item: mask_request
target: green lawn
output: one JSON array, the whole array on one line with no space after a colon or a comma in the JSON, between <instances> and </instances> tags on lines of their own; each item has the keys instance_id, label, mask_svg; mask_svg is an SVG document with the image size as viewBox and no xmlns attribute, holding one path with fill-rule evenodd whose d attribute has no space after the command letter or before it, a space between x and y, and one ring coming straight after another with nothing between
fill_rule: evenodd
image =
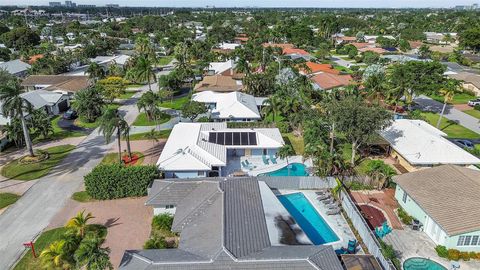
<instances>
[{"instance_id":1,"label":"green lawn","mask_svg":"<svg viewBox=\"0 0 480 270\"><path fill-rule=\"evenodd\" d=\"M149 132L145 132L147 133L141 133L130 135L130 140L151 140L148 136ZM171 132L171 130L163 130L159 131L155 131L156 137L158 139L167 139L169 136Z\"/></svg>"},{"instance_id":2,"label":"green lawn","mask_svg":"<svg viewBox=\"0 0 480 270\"><path fill-rule=\"evenodd\" d=\"M82 128L93 129L98 127L99 126L99 122L97 118L97 121L90 123L80 117L78 117L74 122L75 125Z\"/></svg>"},{"instance_id":3,"label":"green lawn","mask_svg":"<svg viewBox=\"0 0 480 270\"><path fill-rule=\"evenodd\" d=\"M85 191L81 191L73 193L71 198L76 201L81 202L87 202L96 201L95 199L91 198L89 194Z\"/></svg>"},{"instance_id":4,"label":"green lawn","mask_svg":"<svg viewBox=\"0 0 480 270\"><path fill-rule=\"evenodd\" d=\"M186 103L190 101L190 97L189 95L178 98L175 98L172 100L161 103L159 106L165 108L169 108L177 110L181 110Z\"/></svg>"},{"instance_id":5,"label":"green lawn","mask_svg":"<svg viewBox=\"0 0 480 270\"><path fill-rule=\"evenodd\" d=\"M16 202L20 197L21 196L11 193L0 193L0 209L1 209Z\"/></svg>"},{"instance_id":6,"label":"green lawn","mask_svg":"<svg viewBox=\"0 0 480 270\"><path fill-rule=\"evenodd\" d=\"M46 138L41 137L35 138L32 140L34 144L39 142L52 140L56 140L73 137L79 137L87 135L82 132L78 131L69 131L61 128L58 124L59 120L61 120L61 116L55 116L51 121L52 126L53 130L53 134L51 134Z\"/></svg>"},{"instance_id":7,"label":"green lawn","mask_svg":"<svg viewBox=\"0 0 480 270\"><path fill-rule=\"evenodd\" d=\"M9 163L2 168L1 173L3 176L11 179L22 180L32 180L37 179L46 175L64 158L76 147L72 145L62 145L45 149L49 154L49 159L40 162L29 164L19 164L18 160L14 160Z\"/></svg>"},{"instance_id":8,"label":"green lawn","mask_svg":"<svg viewBox=\"0 0 480 270\"><path fill-rule=\"evenodd\" d=\"M464 104L468 103L469 100L477 98L473 95L468 93L462 92L464 93L457 93L455 94L453 100L449 103L452 104ZM439 102L444 103L444 97L439 95L430 95L431 98Z\"/></svg>"},{"instance_id":9,"label":"green lawn","mask_svg":"<svg viewBox=\"0 0 480 270\"><path fill-rule=\"evenodd\" d=\"M282 135L286 144L291 144L297 156L298 155L303 155L304 153L304 141L303 137L296 137L294 134L290 133L284 133Z\"/></svg>"},{"instance_id":10,"label":"green lawn","mask_svg":"<svg viewBox=\"0 0 480 270\"><path fill-rule=\"evenodd\" d=\"M478 119L480 119L480 110L473 109L471 110L463 111L463 112L472 116Z\"/></svg>"},{"instance_id":11,"label":"green lawn","mask_svg":"<svg viewBox=\"0 0 480 270\"><path fill-rule=\"evenodd\" d=\"M126 91L126 92L120 95L119 98L120 99L129 99L137 92L135 91Z\"/></svg>"},{"instance_id":12,"label":"green lawn","mask_svg":"<svg viewBox=\"0 0 480 270\"><path fill-rule=\"evenodd\" d=\"M35 242L35 251L37 256L46 248L52 243L56 241L61 240L63 235L69 230L63 227L50 230L44 232L39 236ZM20 260L16 266L15 266L14 270L22 270L43 269L39 258L34 258L30 249ZM105 238L107 234L107 228L101 225L96 224L92 224L87 226L87 231L97 231L100 237Z\"/></svg>"},{"instance_id":13,"label":"green lawn","mask_svg":"<svg viewBox=\"0 0 480 270\"><path fill-rule=\"evenodd\" d=\"M135 126L154 126L168 122L171 118L171 116L165 113L161 113L160 118L159 117L158 121L150 121L147 117L145 113L140 113L135 120L132 125Z\"/></svg>"},{"instance_id":14,"label":"green lawn","mask_svg":"<svg viewBox=\"0 0 480 270\"><path fill-rule=\"evenodd\" d=\"M101 160L101 164L115 164L119 162L118 155L118 153L116 152L114 153L110 153L106 154L102 161ZM139 152L132 152L132 156L134 155L138 155L139 158L135 165L140 165L143 163L144 157L143 153ZM126 155L126 151L123 155L121 156Z\"/></svg>"},{"instance_id":15,"label":"green lawn","mask_svg":"<svg viewBox=\"0 0 480 270\"><path fill-rule=\"evenodd\" d=\"M168 64L175 58L172 56L165 56L160 58L159 58L157 63L159 64L157 65L163 66Z\"/></svg>"},{"instance_id":16,"label":"green lawn","mask_svg":"<svg viewBox=\"0 0 480 270\"><path fill-rule=\"evenodd\" d=\"M444 117L443 117L440 125L440 129L448 135L448 137L455 138L476 139L480 139L480 135ZM439 118L439 114L428 112L422 112L421 114L427 121L432 126L436 127Z\"/></svg>"}]
</instances>

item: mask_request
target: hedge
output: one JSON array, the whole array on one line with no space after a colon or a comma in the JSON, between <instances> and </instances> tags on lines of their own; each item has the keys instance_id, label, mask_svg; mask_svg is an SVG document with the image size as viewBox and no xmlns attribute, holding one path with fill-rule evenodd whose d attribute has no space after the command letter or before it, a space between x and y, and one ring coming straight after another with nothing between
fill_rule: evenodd
<instances>
[{"instance_id":1,"label":"hedge","mask_svg":"<svg viewBox=\"0 0 480 270\"><path fill-rule=\"evenodd\" d=\"M461 259L465 261L468 261L472 259L476 260L480 260L480 253L473 252L467 252L465 251L463 252L456 249L447 249L445 246L439 245L435 247L435 251L436 251L439 257L445 258L449 260L457 261Z\"/></svg>"},{"instance_id":2,"label":"hedge","mask_svg":"<svg viewBox=\"0 0 480 270\"><path fill-rule=\"evenodd\" d=\"M147 187L153 180L159 176L158 169L154 166L123 166L119 164L108 164L97 166L88 174L84 177L85 183L86 191L93 199L104 200L128 197L137 197L147 195Z\"/></svg>"}]
</instances>

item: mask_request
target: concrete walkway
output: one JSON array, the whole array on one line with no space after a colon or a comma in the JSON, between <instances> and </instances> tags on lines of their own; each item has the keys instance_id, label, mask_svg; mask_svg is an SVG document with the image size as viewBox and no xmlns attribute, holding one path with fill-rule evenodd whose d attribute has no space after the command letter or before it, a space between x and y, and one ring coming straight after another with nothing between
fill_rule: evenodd
<instances>
[{"instance_id":1,"label":"concrete walkway","mask_svg":"<svg viewBox=\"0 0 480 270\"><path fill-rule=\"evenodd\" d=\"M480 125L478 119L463 112L457 109L450 105L447 105L444 113L444 117L450 120L452 120L461 125L479 134L480 134ZM422 95L414 99L414 102L417 103L421 110L429 111L439 113L441 113L443 106L443 104L428 97L423 95Z\"/></svg>"}]
</instances>

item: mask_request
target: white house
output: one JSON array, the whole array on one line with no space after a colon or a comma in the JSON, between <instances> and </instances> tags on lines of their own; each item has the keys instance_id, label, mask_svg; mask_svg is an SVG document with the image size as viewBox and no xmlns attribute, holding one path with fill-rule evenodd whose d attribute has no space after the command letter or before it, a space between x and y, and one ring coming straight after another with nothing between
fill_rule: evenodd
<instances>
[{"instance_id":1,"label":"white house","mask_svg":"<svg viewBox=\"0 0 480 270\"><path fill-rule=\"evenodd\" d=\"M421 120L399 119L393 122L391 126L380 132L380 134L389 144L388 153L397 160L399 164L409 171L413 171L424 168L432 167L437 165L450 164L463 166L467 166L476 164L480 164L480 159L469 153L445 138L447 135L443 132L437 129L426 122Z\"/></svg>"},{"instance_id":2,"label":"white house","mask_svg":"<svg viewBox=\"0 0 480 270\"><path fill-rule=\"evenodd\" d=\"M208 68L207 69L207 75L215 75L224 73L224 72L232 69L235 68L235 64L234 60L228 60L224 62L212 62L210 63Z\"/></svg>"},{"instance_id":3,"label":"white house","mask_svg":"<svg viewBox=\"0 0 480 270\"><path fill-rule=\"evenodd\" d=\"M238 91L234 92L224 93L209 91L197 92L192 96L192 100L195 101L205 103L209 109L211 118L217 121L253 121L260 120L261 116L254 96L239 92Z\"/></svg>"},{"instance_id":4,"label":"white house","mask_svg":"<svg viewBox=\"0 0 480 270\"><path fill-rule=\"evenodd\" d=\"M172 178L192 178L210 176L223 176L222 170L228 163L230 159L237 159L241 156L252 156L275 155L278 149L284 145L283 139L279 130L275 128L240 128L238 129L228 128L225 122L219 123L179 123L173 128L168 140L156 164L160 170L165 173L165 177Z\"/></svg>"},{"instance_id":5,"label":"white house","mask_svg":"<svg viewBox=\"0 0 480 270\"><path fill-rule=\"evenodd\" d=\"M233 50L238 47L242 45L235 43L220 43L219 46L220 49L225 50Z\"/></svg>"},{"instance_id":6,"label":"white house","mask_svg":"<svg viewBox=\"0 0 480 270\"><path fill-rule=\"evenodd\" d=\"M11 74L21 78L25 77L27 74L28 69L32 66L28 64L17 59L15 60L9 61L1 63L0 64L0 69L4 69L5 70Z\"/></svg>"},{"instance_id":7,"label":"white house","mask_svg":"<svg viewBox=\"0 0 480 270\"><path fill-rule=\"evenodd\" d=\"M21 94L21 97L27 101L32 105L35 110L44 108L48 114L57 115L65 111L69 108L69 99L68 95L61 93L43 90L37 90L33 91L27 92Z\"/></svg>"}]
</instances>

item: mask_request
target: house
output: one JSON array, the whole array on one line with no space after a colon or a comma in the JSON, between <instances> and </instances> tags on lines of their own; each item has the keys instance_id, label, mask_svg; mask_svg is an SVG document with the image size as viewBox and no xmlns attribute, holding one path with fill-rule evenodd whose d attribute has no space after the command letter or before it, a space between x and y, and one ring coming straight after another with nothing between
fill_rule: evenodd
<instances>
[{"instance_id":1,"label":"house","mask_svg":"<svg viewBox=\"0 0 480 270\"><path fill-rule=\"evenodd\" d=\"M352 84L353 82L353 78L349 75L344 75L334 74L325 72L322 72L315 74L309 79L311 80L315 90L328 90L340 87L344 87Z\"/></svg>"},{"instance_id":2,"label":"house","mask_svg":"<svg viewBox=\"0 0 480 270\"><path fill-rule=\"evenodd\" d=\"M250 156L275 155L278 149L282 147L284 143L282 136L277 128L237 128L239 129L227 128L227 122L220 122L218 123L180 123L175 125L156 164L159 169L164 172L165 176L169 178L192 178L208 176L222 176L222 168L226 166L230 159L234 159L243 156Z\"/></svg>"},{"instance_id":3,"label":"house","mask_svg":"<svg viewBox=\"0 0 480 270\"><path fill-rule=\"evenodd\" d=\"M219 49L223 50L227 50L232 51L236 48L242 45L238 44L239 43L227 43L223 42L225 43L220 43L218 46Z\"/></svg>"},{"instance_id":4,"label":"house","mask_svg":"<svg viewBox=\"0 0 480 270\"><path fill-rule=\"evenodd\" d=\"M360 48L358 51L362 53L363 52L373 52L379 54L383 54L389 51L387 50L382 48L376 47L363 47L365 48Z\"/></svg>"},{"instance_id":5,"label":"house","mask_svg":"<svg viewBox=\"0 0 480 270\"><path fill-rule=\"evenodd\" d=\"M414 171L438 165L448 164L466 166L476 164L480 164L480 160L476 157L464 150L445 138L447 135L443 132L430 125L426 122L421 120L399 119L393 122L391 126L380 132L381 137L388 142L387 153L393 157L398 163L408 171Z\"/></svg>"},{"instance_id":6,"label":"house","mask_svg":"<svg viewBox=\"0 0 480 270\"><path fill-rule=\"evenodd\" d=\"M227 92L242 91L243 87L241 80L235 80L232 76L216 75L211 76L205 76L200 82L195 85L194 90L196 92L208 91L219 92Z\"/></svg>"},{"instance_id":7,"label":"house","mask_svg":"<svg viewBox=\"0 0 480 270\"><path fill-rule=\"evenodd\" d=\"M333 68L333 66L329 64L315 63L310 61L305 63L306 67L307 65L307 69L302 69L301 68L300 73L304 75L322 73L322 72L326 73L335 74L337 75L340 74L340 71Z\"/></svg>"},{"instance_id":8,"label":"house","mask_svg":"<svg viewBox=\"0 0 480 270\"><path fill-rule=\"evenodd\" d=\"M285 48L284 47L283 52L284 55L289 57L294 60L297 59L302 58L307 61L309 61L315 57L312 56L306 51L302 49L294 48Z\"/></svg>"},{"instance_id":9,"label":"house","mask_svg":"<svg viewBox=\"0 0 480 270\"><path fill-rule=\"evenodd\" d=\"M65 94L54 92L42 90L33 91L22 93L20 96L32 105L35 110L43 109L50 115L56 115L60 114L65 111L70 107L69 100L68 96Z\"/></svg>"},{"instance_id":10,"label":"house","mask_svg":"<svg viewBox=\"0 0 480 270\"><path fill-rule=\"evenodd\" d=\"M253 121L260 120L261 116L259 111L258 106L263 104L257 105L256 100L254 96L239 92L238 91L226 93L222 93L210 91L203 91L192 95L192 100L195 101L205 103L208 107L210 111L210 117L216 121Z\"/></svg>"},{"instance_id":11,"label":"house","mask_svg":"<svg viewBox=\"0 0 480 270\"><path fill-rule=\"evenodd\" d=\"M79 76L57 75L31 75L24 79L21 84L27 91L42 90L49 91L58 92L70 95L87 88L93 83L88 76Z\"/></svg>"},{"instance_id":12,"label":"house","mask_svg":"<svg viewBox=\"0 0 480 270\"><path fill-rule=\"evenodd\" d=\"M21 78L23 78L28 75L27 74L28 70L32 66L22 61L17 59L17 60L8 61L6 62L0 63L0 69L4 69L5 70L11 74Z\"/></svg>"},{"instance_id":13,"label":"house","mask_svg":"<svg viewBox=\"0 0 480 270\"><path fill-rule=\"evenodd\" d=\"M233 60L226 60L228 61L220 62L210 62L209 66L207 68L207 75L216 75L221 74L235 68L235 61Z\"/></svg>"},{"instance_id":14,"label":"house","mask_svg":"<svg viewBox=\"0 0 480 270\"><path fill-rule=\"evenodd\" d=\"M262 46L266 48L268 47L279 48L283 50L286 49L293 49L295 46L293 44L287 43L263 43Z\"/></svg>"},{"instance_id":15,"label":"house","mask_svg":"<svg viewBox=\"0 0 480 270\"><path fill-rule=\"evenodd\" d=\"M102 67L103 69L107 70L110 65L116 65L121 68L124 68L131 56L123 54L119 54L121 55L107 56L98 56L94 58L90 58L90 63L96 63ZM77 67L72 71L63 74L61 75L78 76L83 76L87 75L87 70L89 66L89 64L85 65L84 65Z\"/></svg>"},{"instance_id":16,"label":"house","mask_svg":"<svg viewBox=\"0 0 480 270\"><path fill-rule=\"evenodd\" d=\"M451 78L456 79L462 81L462 87L467 90L473 92L477 97L480 96L480 75L475 73L466 72L462 72L456 73L454 72L448 75Z\"/></svg>"},{"instance_id":17,"label":"house","mask_svg":"<svg viewBox=\"0 0 480 270\"><path fill-rule=\"evenodd\" d=\"M352 36L345 36L345 35L341 33L337 33L337 34L332 35L333 40L335 41L335 45L346 44L353 43L351 42L356 42L357 38Z\"/></svg>"},{"instance_id":18,"label":"house","mask_svg":"<svg viewBox=\"0 0 480 270\"><path fill-rule=\"evenodd\" d=\"M442 245L450 249L456 249L462 251L480 251L480 202L478 194L480 187L480 170L451 165L443 165L437 167L395 176L393 180L397 183L395 197L403 209L423 225L423 232L429 236L437 245Z\"/></svg>"},{"instance_id":19,"label":"house","mask_svg":"<svg viewBox=\"0 0 480 270\"><path fill-rule=\"evenodd\" d=\"M172 249L144 250L126 250L119 266L120 270L155 269L209 270L216 269L256 269L263 270L286 269L302 269L339 270L343 269L331 245L313 245L305 241L303 230L293 220L266 183L253 178L227 178L223 179L204 179L197 181L155 180L149 191L149 196L146 203L158 210L167 205L175 215L171 230L180 234L178 248ZM276 224L284 224L284 229Z\"/></svg>"}]
</instances>

